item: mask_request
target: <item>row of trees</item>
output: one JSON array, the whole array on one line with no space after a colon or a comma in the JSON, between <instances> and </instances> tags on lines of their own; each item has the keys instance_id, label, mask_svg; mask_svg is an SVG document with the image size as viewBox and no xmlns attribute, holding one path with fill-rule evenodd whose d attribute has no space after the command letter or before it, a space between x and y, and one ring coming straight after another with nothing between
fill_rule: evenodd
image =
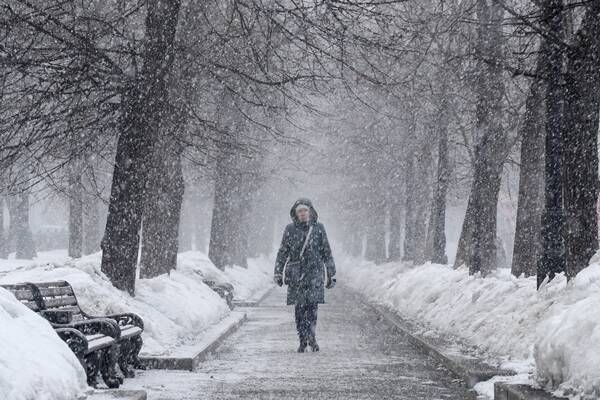
<instances>
[{"instance_id":1,"label":"row of trees","mask_svg":"<svg viewBox=\"0 0 600 400\"><path fill-rule=\"evenodd\" d=\"M232 263L244 265L248 255L271 247L259 239L269 237L270 221L265 216L269 201L264 197L265 152L284 135L281 122L290 104L303 104L303 97L325 82L357 75L378 76L365 69L371 57L391 52L393 44L375 49L361 61L351 56L370 45L369 31L360 28L364 21L376 22L380 8L392 9L396 2L353 2L217 1L199 2L180 0L43 1L7 0L1 3L0 30L0 164L5 194L12 190L25 196L33 190L53 190L69 198L70 255L77 257L84 253L84 238L89 195L104 196L108 208L102 241L102 270L116 287L134 293L140 246L139 276L150 277L175 269L186 182L207 183L194 191L215 191L208 254L220 269ZM251 223L260 234L248 235Z\"/></svg>"},{"instance_id":2,"label":"row of trees","mask_svg":"<svg viewBox=\"0 0 600 400\"><path fill-rule=\"evenodd\" d=\"M522 0L326 1L235 0L198 2L183 0L40 1L4 0L0 20L0 172L2 195L9 198L12 232L22 256L33 256L27 213L30 194L53 190L69 201L69 252L74 258L102 247L102 269L116 286L133 294L139 257L139 276L152 277L175 269L180 243L186 248L208 246L209 257L220 268L233 264L245 265L248 256L271 251L274 223L270 210L281 205L277 193L290 169L315 175L325 170L336 176L325 194L337 200L340 230L347 250L378 262L401 259L445 263L448 199L463 198L467 204L454 265L467 265L471 273L487 274L498 265L497 210L504 172L519 168L518 207L512 269L514 274L537 275L540 282L560 271L574 277L597 249L597 145L599 98L599 3L556 0L540 3ZM189 210L199 206L210 207L211 229L190 225ZM103 217L97 198L108 208L103 235L93 229ZM317 121L300 135L290 135L305 119ZM320 151L307 144L317 139L325 145Z\"/></svg>"},{"instance_id":3,"label":"row of trees","mask_svg":"<svg viewBox=\"0 0 600 400\"><path fill-rule=\"evenodd\" d=\"M381 86L362 81L353 89L358 102L341 95L332 96L336 117L331 127L333 144L340 144L331 153L339 162L338 177L344 180L340 188L344 209L351 210L342 217L348 250L359 255L366 239L365 257L379 263L389 260L447 263L445 225L449 198L455 205L466 200L467 205L454 262L455 267L467 265L471 274L492 272L503 257L503 246L496 234L499 195L513 190L509 181L502 190L502 178L519 173L518 200L512 267L513 275L538 276L538 286L561 271L572 277L585 268L598 247L597 217L598 177L598 128L600 68L599 2L474 1L406 3L401 18L414 54L393 65L386 75L389 83Z\"/></svg>"}]
</instances>

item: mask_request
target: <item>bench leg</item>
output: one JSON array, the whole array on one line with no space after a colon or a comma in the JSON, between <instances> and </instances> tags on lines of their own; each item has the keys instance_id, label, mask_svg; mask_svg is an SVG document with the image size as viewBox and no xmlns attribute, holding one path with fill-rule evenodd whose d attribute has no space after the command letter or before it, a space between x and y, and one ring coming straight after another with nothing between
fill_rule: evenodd
<instances>
[{"instance_id":1,"label":"bench leg","mask_svg":"<svg viewBox=\"0 0 600 400\"><path fill-rule=\"evenodd\" d=\"M121 370L126 378L134 377L135 375L133 368L140 369L145 369L145 368L139 359L139 355L142 345L142 341L141 336L135 336L123 341L119 345L119 359L118 363Z\"/></svg>"},{"instance_id":2,"label":"bench leg","mask_svg":"<svg viewBox=\"0 0 600 400\"><path fill-rule=\"evenodd\" d=\"M135 376L134 372L129 366L130 354L132 350L132 345L131 340L123 340L119 345L119 349L118 364L123 374L127 378L131 378Z\"/></svg>"},{"instance_id":3,"label":"bench leg","mask_svg":"<svg viewBox=\"0 0 600 400\"><path fill-rule=\"evenodd\" d=\"M99 369L99 363L100 361L96 353L90 353L85 356L85 368L87 379L87 385L95 388L97 385L97 376Z\"/></svg>"},{"instance_id":4,"label":"bench leg","mask_svg":"<svg viewBox=\"0 0 600 400\"><path fill-rule=\"evenodd\" d=\"M122 381L118 376L116 372L116 367L118 350L118 346L115 344L104 350L100 365L100 371L103 379L106 385L110 388L118 388Z\"/></svg>"},{"instance_id":5,"label":"bench leg","mask_svg":"<svg viewBox=\"0 0 600 400\"><path fill-rule=\"evenodd\" d=\"M132 366L136 369L145 370L146 368L144 364L140 361L139 356L143 343L141 336L132 337L132 350L130 358L130 362Z\"/></svg>"}]
</instances>

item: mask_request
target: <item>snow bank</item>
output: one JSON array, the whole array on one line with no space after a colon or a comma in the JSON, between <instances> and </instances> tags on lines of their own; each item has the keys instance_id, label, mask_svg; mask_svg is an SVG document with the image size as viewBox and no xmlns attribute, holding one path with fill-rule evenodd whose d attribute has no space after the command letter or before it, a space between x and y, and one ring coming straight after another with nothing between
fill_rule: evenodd
<instances>
[{"instance_id":1,"label":"snow bank","mask_svg":"<svg viewBox=\"0 0 600 400\"><path fill-rule=\"evenodd\" d=\"M518 369L528 365L540 384L549 389L557 389L566 394L584 394L590 396L600 396L600 303L600 263L595 262L567 285L565 277L559 276L538 292L535 278L514 278L507 269L502 269L485 278L470 276L465 269L454 270L450 266L431 264L413 267L402 263L391 263L378 266L364 261L345 259L340 270L341 280L373 300L392 307L406 317L442 332L448 332L476 345L490 355Z\"/></svg>"},{"instance_id":2,"label":"snow bank","mask_svg":"<svg viewBox=\"0 0 600 400\"><path fill-rule=\"evenodd\" d=\"M68 347L56 334L49 324L43 319L16 300L10 292L0 288L0 398L8 400L72 400L82 395L87 388L85 371L75 356Z\"/></svg>"},{"instance_id":3,"label":"snow bank","mask_svg":"<svg viewBox=\"0 0 600 400\"><path fill-rule=\"evenodd\" d=\"M136 284L136 296L132 297L122 291L115 289L100 269L101 253L70 261L66 256L62 258L54 251L47 259L43 253L33 262L25 263L21 261L0 260L0 283L30 282L58 280L66 280L72 285L83 309L90 314L101 314L125 312L135 312L143 318L145 325L143 336L144 342L142 354L158 355L167 353L175 347L194 343L208 327L224 318L230 311L225 301L215 292L203 283L203 278L232 283L236 289L236 294L244 295L269 284L270 278L265 274L267 259L252 260L248 269L236 267L220 271L202 254L198 252L181 254L178 260L178 269L169 274L150 279L139 279ZM12 271L9 265L14 265Z\"/></svg>"},{"instance_id":4,"label":"snow bank","mask_svg":"<svg viewBox=\"0 0 600 400\"><path fill-rule=\"evenodd\" d=\"M272 281L274 261L267 257L261 256L258 258L248 260L248 268L244 268L237 266L228 267L223 271L217 268L208 258L204 253L193 251L181 253L178 258L178 269L187 272L195 271L203 275L206 279L214 281L218 283L231 283L234 287L234 297L237 299L247 299L251 298L253 294L271 285Z\"/></svg>"}]
</instances>

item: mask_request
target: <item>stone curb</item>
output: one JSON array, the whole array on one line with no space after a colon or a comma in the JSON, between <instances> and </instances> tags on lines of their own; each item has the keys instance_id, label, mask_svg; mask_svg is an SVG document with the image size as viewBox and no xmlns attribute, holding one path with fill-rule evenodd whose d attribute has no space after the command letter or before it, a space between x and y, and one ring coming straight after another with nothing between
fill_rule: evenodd
<instances>
[{"instance_id":1,"label":"stone curb","mask_svg":"<svg viewBox=\"0 0 600 400\"><path fill-rule=\"evenodd\" d=\"M224 340L240 328L247 319L247 314L244 312L234 311L226 318L230 319L221 328L219 325L219 331L207 333L210 335L214 334L215 338L194 348L190 349L191 354L182 357L170 356L149 356L139 357L146 368L151 369L184 370L192 371L213 352L221 345Z\"/></svg>"},{"instance_id":2,"label":"stone curb","mask_svg":"<svg viewBox=\"0 0 600 400\"><path fill-rule=\"evenodd\" d=\"M252 299L242 300L244 299L234 299L233 302L234 307L258 307L263 300L276 288L271 285L265 289L255 294Z\"/></svg>"},{"instance_id":3,"label":"stone curb","mask_svg":"<svg viewBox=\"0 0 600 400\"><path fill-rule=\"evenodd\" d=\"M356 294L362 298L364 303L370 306L398 331L402 334L415 346L422 351L435 359L454 374L463 380L469 388L473 388L477 383L488 380L495 376L504 376L515 375L515 371L500 369L489 365L475 358L463 356L455 354L448 354L438 347L426 339L419 336L408 329L400 316L397 315L394 311L379 305L374 304L360 294ZM355 290L349 289L355 293Z\"/></svg>"},{"instance_id":4,"label":"stone curb","mask_svg":"<svg viewBox=\"0 0 600 400\"><path fill-rule=\"evenodd\" d=\"M95 391L85 397L86 400L147 400L147 395L146 391L142 390L133 390L111 389L96 389Z\"/></svg>"},{"instance_id":5,"label":"stone curb","mask_svg":"<svg viewBox=\"0 0 600 400\"><path fill-rule=\"evenodd\" d=\"M540 389L535 389L528 385L509 384L502 382L495 382L494 387L494 400L557 400L561 399L565 400L568 398L562 397L557 397L547 392Z\"/></svg>"}]
</instances>

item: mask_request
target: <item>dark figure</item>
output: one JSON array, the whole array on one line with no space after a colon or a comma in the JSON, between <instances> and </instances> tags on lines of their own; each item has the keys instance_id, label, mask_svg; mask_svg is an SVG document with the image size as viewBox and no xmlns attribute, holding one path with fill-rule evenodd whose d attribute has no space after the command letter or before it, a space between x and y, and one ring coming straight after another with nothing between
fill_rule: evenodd
<instances>
[{"instance_id":1,"label":"dark figure","mask_svg":"<svg viewBox=\"0 0 600 400\"><path fill-rule=\"evenodd\" d=\"M294 204L290 212L293 223L286 226L277 256L275 268L275 282L281 287L284 282L284 268L285 270L285 282L288 286L287 295L287 305L295 305L295 315L296 325L300 341L298 352L304 352L308 344L313 351L319 351L315 333L316 328L318 305L324 303L324 288L333 288L336 282L335 275L336 271L334 262L324 226L317 222L318 215L309 199L299 199Z\"/></svg>"}]
</instances>

